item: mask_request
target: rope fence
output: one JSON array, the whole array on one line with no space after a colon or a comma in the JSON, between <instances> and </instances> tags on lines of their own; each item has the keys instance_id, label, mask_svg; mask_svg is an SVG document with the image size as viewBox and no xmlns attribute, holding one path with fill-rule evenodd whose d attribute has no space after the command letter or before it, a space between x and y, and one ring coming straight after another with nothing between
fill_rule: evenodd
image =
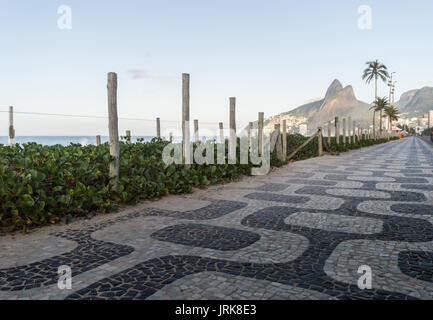
<instances>
[{"instance_id":1,"label":"rope fence","mask_svg":"<svg viewBox=\"0 0 433 320\"><path fill-rule=\"evenodd\" d=\"M107 131L108 116L58 113L36 112L23 111L13 108L12 115L15 119L14 128L29 117L41 117L45 120L39 120L41 130L41 134L33 133L30 135L13 136L13 142L19 143L36 142L49 145L56 144L67 144L71 143L94 144L104 143L109 141L109 134L99 134ZM131 142L137 142L140 138L149 141L155 137L164 138L168 140L172 137L173 142L180 142L182 139L182 120L163 119L159 118L154 119L135 117L118 117L119 137L127 136L126 131L130 131L131 135ZM201 122L195 119L194 124L200 126L198 140L203 142L212 139L217 140L220 136L220 129L221 123L223 128L229 128L229 122ZM58 122L53 122L48 119L53 118L66 118L88 120L97 120L86 124L87 127L92 127L93 134L86 133L77 135L75 130L76 122L70 122L66 121ZM3 136L0 135L0 144L12 144L7 140L12 136L10 134ZM51 127L56 132L62 133L46 136ZM0 114L10 114L10 110L6 110L2 107ZM243 130L249 126L243 123L240 127ZM71 127L70 132L64 130L64 126ZM224 139L228 137L225 129L224 131ZM197 140L195 133L190 138ZM242 136L247 133L241 132Z\"/></svg>"},{"instance_id":2,"label":"rope fence","mask_svg":"<svg viewBox=\"0 0 433 320\"><path fill-rule=\"evenodd\" d=\"M5 110L0 110L1 113L9 113L9 123L8 142L11 147L15 146L16 130L14 124L14 115L90 119L104 120L108 125L108 136L104 137L99 134L87 139L86 143L93 142L97 145L105 142L109 142L110 154L113 159L110 165L110 175L116 187L119 176L120 136L126 137L126 142L131 143L138 139L137 133L151 129L153 133L147 137L168 138L170 142L176 142L181 143L183 157L185 165L190 164L192 159L192 142L199 144L209 139L225 146L228 135L228 164L236 164L236 152L241 135L248 136L248 148L250 150L252 135L257 139L259 152L263 155L265 142L263 141L265 129L263 112L258 112L258 121L239 127L236 118L236 97L230 97L227 102L229 117L228 125L223 122L215 123L201 122L197 119L190 119L190 74L182 74L182 120L163 120L159 117L155 119L150 119L135 117L119 117L117 101L117 73L109 72L107 78L108 108L108 116L49 113L21 111L15 111L12 106ZM328 129L327 144L323 135L322 127L318 127L316 132L306 141L289 155L287 155L287 124L286 120L276 124L273 131L270 135L271 140L271 153L275 150L278 158L282 161L288 161L318 137L318 152L319 156L323 155L323 148L328 149L331 144L331 137L333 128L337 145L343 145L355 143L367 139L377 139L384 138L384 132L371 135L370 130L365 131L350 118L344 118L342 122L336 117L333 124L330 120L327 124ZM146 122L146 126L140 126L139 122ZM137 126L130 125L133 121ZM388 133L388 141L391 135Z\"/></svg>"}]
</instances>

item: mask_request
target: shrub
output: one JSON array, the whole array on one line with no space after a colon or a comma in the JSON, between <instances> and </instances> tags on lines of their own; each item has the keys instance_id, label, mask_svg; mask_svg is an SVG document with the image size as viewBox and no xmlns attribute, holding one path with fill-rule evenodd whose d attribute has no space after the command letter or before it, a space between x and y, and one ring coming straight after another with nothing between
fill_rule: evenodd
<instances>
[{"instance_id":1,"label":"shrub","mask_svg":"<svg viewBox=\"0 0 433 320\"><path fill-rule=\"evenodd\" d=\"M74 217L84 217L93 212L103 213L115 210L120 204L134 204L141 200L161 197L167 194L191 193L193 187L204 187L211 184L219 184L237 180L246 175L251 175L252 164L236 165L201 165L193 164L186 167L182 165L166 165L162 160L162 151L169 142L159 139L154 139L146 143L140 142L133 144L120 143L120 177L117 190L114 189L109 177L109 164L112 159L109 152L109 147L107 143L99 146L74 144L66 145L44 146L34 143L29 143L12 147L0 145L0 227L10 230L21 229L26 230L30 227L59 222L62 218L67 222ZM317 137L294 157L294 161L318 156ZM288 135L288 155L309 138L298 135ZM387 141L366 141L350 146L331 144L330 149L338 152ZM285 163L278 160L274 151L271 157L271 166L279 166Z\"/></svg>"}]
</instances>

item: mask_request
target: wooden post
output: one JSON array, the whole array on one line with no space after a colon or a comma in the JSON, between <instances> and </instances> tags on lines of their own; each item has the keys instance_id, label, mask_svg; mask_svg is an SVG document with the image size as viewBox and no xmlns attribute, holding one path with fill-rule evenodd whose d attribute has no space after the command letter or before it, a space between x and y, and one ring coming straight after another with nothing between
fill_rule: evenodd
<instances>
[{"instance_id":1,"label":"wooden post","mask_svg":"<svg viewBox=\"0 0 433 320\"><path fill-rule=\"evenodd\" d=\"M169 134L169 139L170 143L173 143L173 134L171 131Z\"/></svg>"},{"instance_id":2,"label":"wooden post","mask_svg":"<svg viewBox=\"0 0 433 320\"><path fill-rule=\"evenodd\" d=\"M319 157L323 155L323 142L322 138L323 140L322 131L322 127L319 127L318 130L318 151Z\"/></svg>"},{"instance_id":3,"label":"wooden post","mask_svg":"<svg viewBox=\"0 0 433 320\"><path fill-rule=\"evenodd\" d=\"M263 112L259 112L258 117L258 149L260 154L263 154L263 139L264 121L264 114Z\"/></svg>"},{"instance_id":4,"label":"wooden post","mask_svg":"<svg viewBox=\"0 0 433 320\"><path fill-rule=\"evenodd\" d=\"M220 138L220 143L223 144L225 143L224 126L224 125L221 121L219 124Z\"/></svg>"},{"instance_id":5,"label":"wooden post","mask_svg":"<svg viewBox=\"0 0 433 320\"><path fill-rule=\"evenodd\" d=\"M194 120L194 131L195 143L198 144L200 143L199 130L199 125L198 120Z\"/></svg>"},{"instance_id":6,"label":"wooden post","mask_svg":"<svg viewBox=\"0 0 433 320\"><path fill-rule=\"evenodd\" d=\"M353 121L353 125L352 129L353 129L352 135L353 139L353 143L356 143L356 123L357 122Z\"/></svg>"},{"instance_id":7,"label":"wooden post","mask_svg":"<svg viewBox=\"0 0 433 320\"><path fill-rule=\"evenodd\" d=\"M109 174L113 180L114 188L117 189L117 185L119 177L119 160L120 154L119 143L118 124L117 101L117 73L108 73L108 83L107 87L108 91L108 104L109 126L110 153L110 155L115 159L110 163Z\"/></svg>"},{"instance_id":8,"label":"wooden post","mask_svg":"<svg viewBox=\"0 0 433 320\"><path fill-rule=\"evenodd\" d=\"M190 139L190 123L189 125L190 119L190 75L185 73L182 76L182 131L183 135L182 139L183 143L183 154L185 158L185 164L191 164L191 160Z\"/></svg>"},{"instance_id":9,"label":"wooden post","mask_svg":"<svg viewBox=\"0 0 433 320\"><path fill-rule=\"evenodd\" d=\"M100 146L101 144L101 137L102 136L98 135L96 137L96 146Z\"/></svg>"},{"instance_id":10,"label":"wooden post","mask_svg":"<svg viewBox=\"0 0 433 320\"><path fill-rule=\"evenodd\" d=\"M230 104L230 124L229 145L229 164L236 164L236 154L237 144L236 123L236 98L234 97L229 98Z\"/></svg>"},{"instance_id":11,"label":"wooden post","mask_svg":"<svg viewBox=\"0 0 433 320\"><path fill-rule=\"evenodd\" d=\"M351 144L352 143L351 139L352 141L351 136L351 117L349 117L348 120L348 144Z\"/></svg>"},{"instance_id":12,"label":"wooden post","mask_svg":"<svg viewBox=\"0 0 433 320\"><path fill-rule=\"evenodd\" d=\"M131 132L130 130L126 130L126 142L127 144L131 144Z\"/></svg>"},{"instance_id":13,"label":"wooden post","mask_svg":"<svg viewBox=\"0 0 433 320\"><path fill-rule=\"evenodd\" d=\"M157 118L156 121L156 130L157 138L160 139L161 137L161 129L160 122L160 118Z\"/></svg>"},{"instance_id":14,"label":"wooden post","mask_svg":"<svg viewBox=\"0 0 433 320\"><path fill-rule=\"evenodd\" d=\"M235 145L236 146L237 146L237 142L236 123L236 99L235 97L231 97L230 100L230 129L232 136L231 136L234 141Z\"/></svg>"},{"instance_id":15,"label":"wooden post","mask_svg":"<svg viewBox=\"0 0 433 320\"><path fill-rule=\"evenodd\" d=\"M331 144L332 127L331 121L328 121L328 146L332 145Z\"/></svg>"},{"instance_id":16,"label":"wooden post","mask_svg":"<svg viewBox=\"0 0 433 320\"><path fill-rule=\"evenodd\" d=\"M13 121L14 123L13 114L13 106L10 106L9 109L9 146L14 146L15 131Z\"/></svg>"},{"instance_id":17,"label":"wooden post","mask_svg":"<svg viewBox=\"0 0 433 320\"><path fill-rule=\"evenodd\" d=\"M281 131L281 126L280 124L276 124L274 125L275 131L278 131L278 136L276 142L275 149L277 153L277 158L281 161L285 161L285 159L283 151L283 147Z\"/></svg>"},{"instance_id":18,"label":"wooden post","mask_svg":"<svg viewBox=\"0 0 433 320\"><path fill-rule=\"evenodd\" d=\"M249 122L248 131L248 147L250 150L251 146L252 133L253 127L253 122Z\"/></svg>"},{"instance_id":19,"label":"wooden post","mask_svg":"<svg viewBox=\"0 0 433 320\"><path fill-rule=\"evenodd\" d=\"M337 116L335 119L335 127L336 131L335 129L336 144L339 145L340 143L340 124L339 119Z\"/></svg>"},{"instance_id":20,"label":"wooden post","mask_svg":"<svg viewBox=\"0 0 433 320\"><path fill-rule=\"evenodd\" d=\"M343 122L343 144L346 145L346 120L344 117Z\"/></svg>"},{"instance_id":21,"label":"wooden post","mask_svg":"<svg viewBox=\"0 0 433 320\"><path fill-rule=\"evenodd\" d=\"M285 120L283 120L283 126L282 124L283 130L282 136L283 140L283 153L284 157L283 161L286 161L287 157L287 121Z\"/></svg>"}]
</instances>

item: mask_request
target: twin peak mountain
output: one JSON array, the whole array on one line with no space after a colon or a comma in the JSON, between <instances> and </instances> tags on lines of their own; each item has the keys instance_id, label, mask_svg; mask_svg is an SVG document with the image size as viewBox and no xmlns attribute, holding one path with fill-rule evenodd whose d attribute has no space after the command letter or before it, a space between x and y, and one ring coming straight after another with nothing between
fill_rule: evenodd
<instances>
[{"instance_id":1,"label":"twin peak mountain","mask_svg":"<svg viewBox=\"0 0 433 320\"><path fill-rule=\"evenodd\" d=\"M329 121L333 121L337 115L340 119L350 117L365 127L371 122L372 115L369 104L357 100L352 86L343 87L339 80L334 80L328 89L324 98L301 106L291 111L273 117L266 120L265 127L271 129L275 123L279 123L283 120L287 120L288 126L293 126L297 127L301 124L307 124L308 128L310 132L317 130L317 127L322 126Z\"/></svg>"},{"instance_id":2,"label":"twin peak mountain","mask_svg":"<svg viewBox=\"0 0 433 320\"><path fill-rule=\"evenodd\" d=\"M301 106L291 111L283 113L265 120L265 127L272 130L275 124L279 123L286 119L288 127L298 127L302 124L307 124L309 133L315 132L319 126L325 126L328 121L334 120L337 116L341 119L350 117L364 128L368 128L372 123L373 114L370 109L371 105L367 103L357 100L352 86L343 87L339 80L334 80L328 89L324 98ZM422 117L433 109L433 87L423 87L423 88L408 91L402 94L401 99L394 104L400 111L402 117L408 118L417 117Z\"/></svg>"}]
</instances>

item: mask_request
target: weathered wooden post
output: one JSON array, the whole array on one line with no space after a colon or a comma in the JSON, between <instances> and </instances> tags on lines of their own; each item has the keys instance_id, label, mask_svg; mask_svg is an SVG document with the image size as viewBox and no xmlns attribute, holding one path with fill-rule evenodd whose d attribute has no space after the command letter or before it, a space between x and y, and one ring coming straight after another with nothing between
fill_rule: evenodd
<instances>
[{"instance_id":1,"label":"weathered wooden post","mask_svg":"<svg viewBox=\"0 0 433 320\"><path fill-rule=\"evenodd\" d=\"M340 127L339 118L337 117L335 117L335 130L336 144L339 145L340 141Z\"/></svg>"},{"instance_id":2,"label":"weathered wooden post","mask_svg":"<svg viewBox=\"0 0 433 320\"><path fill-rule=\"evenodd\" d=\"M353 143L356 143L356 121L353 121L353 128L352 126L353 130L352 134L353 136Z\"/></svg>"},{"instance_id":3,"label":"weathered wooden post","mask_svg":"<svg viewBox=\"0 0 433 320\"><path fill-rule=\"evenodd\" d=\"M157 138L160 139L161 137L161 129L160 122L160 118L157 118L156 121L156 130Z\"/></svg>"},{"instance_id":4,"label":"weathered wooden post","mask_svg":"<svg viewBox=\"0 0 433 320\"><path fill-rule=\"evenodd\" d=\"M258 117L258 149L260 154L263 154L263 139L264 121L264 114L263 112L259 112Z\"/></svg>"},{"instance_id":5,"label":"weathered wooden post","mask_svg":"<svg viewBox=\"0 0 433 320\"><path fill-rule=\"evenodd\" d=\"M328 121L328 146L332 145L331 144L332 127L331 121Z\"/></svg>"},{"instance_id":6,"label":"weathered wooden post","mask_svg":"<svg viewBox=\"0 0 433 320\"><path fill-rule=\"evenodd\" d=\"M287 121L285 120L283 120L283 126L282 124L283 130L283 136L282 134L283 142L283 153L284 157L283 161L286 161L287 157Z\"/></svg>"},{"instance_id":7,"label":"weathered wooden post","mask_svg":"<svg viewBox=\"0 0 433 320\"><path fill-rule=\"evenodd\" d=\"M101 144L101 137L102 136L98 135L96 137L96 146L100 146Z\"/></svg>"},{"instance_id":8,"label":"weathered wooden post","mask_svg":"<svg viewBox=\"0 0 433 320\"><path fill-rule=\"evenodd\" d=\"M346 120L344 117L343 122L343 144L346 145Z\"/></svg>"},{"instance_id":9,"label":"weathered wooden post","mask_svg":"<svg viewBox=\"0 0 433 320\"><path fill-rule=\"evenodd\" d=\"M221 121L219 124L220 141L221 144L224 144L225 142L224 127L224 125Z\"/></svg>"},{"instance_id":10,"label":"weathered wooden post","mask_svg":"<svg viewBox=\"0 0 433 320\"><path fill-rule=\"evenodd\" d=\"M318 130L318 151L319 157L323 155L323 142L322 127L319 127Z\"/></svg>"},{"instance_id":11,"label":"weathered wooden post","mask_svg":"<svg viewBox=\"0 0 433 320\"><path fill-rule=\"evenodd\" d=\"M349 117L348 120L348 144L351 144L352 143L351 139L352 141L351 136L351 117Z\"/></svg>"},{"instance_id":12,"label":"weathered wooden post","mask_svg":"<svg viewBox=\"0 0 433 320\"><path fill-rule=\"evenodd\" d=\"M131 144L131 132L130 130L126 130L126 142L127 144Z\"/></svg>"},{"instance_id":13,"label":"weathered wooden post","mask_svg":"<svg viewBox=\"0 0 433 320\"><path fill-rule=\"evenodd\" d=\"M182 131L183 135L182 139L183 143L183 153L185 160L185 164L192 164L190 145L190 86L190 75L185 73L182 76Z\"/></svg>"},{"instance_id":14,"label":"weathered wooden post","mask_svg":"<svg viewBox=\"0 0 433 320\"><path fill-rule=\"evenodd\" d=\"M13 110L13 106L10 106L9 109L9 146L14 146L15 131L14 127Z\"/></svg>"},{"instance_id":15,"label":"weathered wooden post","mask_svg":"<svg viewBox=\"0 0 433 320\"><path fill-rule=\"evenodd\" d=\"M236 122L236 98L234 97L229 98L230 104L230 124L229 145L229 164L236 164L236 155L237 143Z\"/></svg>"},{"instance_id":16,"label":"weathered wooden post","mask_svg":"<svg viewBox=\"0 0 433 320\"><path fill-rule=\"evenodd\" d=\"M199 125L198 120L194 120L194 131L195 143L198 144L200 143L199 129Z\"/></svg>"},{"instance_id":17,"label":"weathered wooden post","mask_svg":"<svg viewBox=\"0 0 433 320\"><path fill-rule=\"evenodd\" d=\"M110 163L109 174L112 179L113 179L114 187L117 190L117 186L119 177L119 160L120 154L119 143L118 124L117 101L117 74L112 72L108 74L108 83L107 87L108 91L108 103L109 125L110 154L115 159Z\"/></svg>"},{"instance_id":18,"label":"weathered wooden post","mask_svg":"<svg viewBox=\"0 0 433 320\"><path fill-rule=\"evenodd\" d=\"M251 146L252 133L253 127L253 122L249 122L248 131L248 147L250 150Z\"/></svg>"},{"instance_id":19,"label":"weathered wooden post","mask_svg":"<svg viewBox=\"0 0 433 320\"><path fill-rule=\"evenodd\" d=\"M283 152L283 147L281 129L281 125L279 124L275 124L274 127L276 132L278 132L277 141L276 139L275 149L277 154L277 158L281 161L285 161L285 158Z\"/></svg>"}]
</instances>

